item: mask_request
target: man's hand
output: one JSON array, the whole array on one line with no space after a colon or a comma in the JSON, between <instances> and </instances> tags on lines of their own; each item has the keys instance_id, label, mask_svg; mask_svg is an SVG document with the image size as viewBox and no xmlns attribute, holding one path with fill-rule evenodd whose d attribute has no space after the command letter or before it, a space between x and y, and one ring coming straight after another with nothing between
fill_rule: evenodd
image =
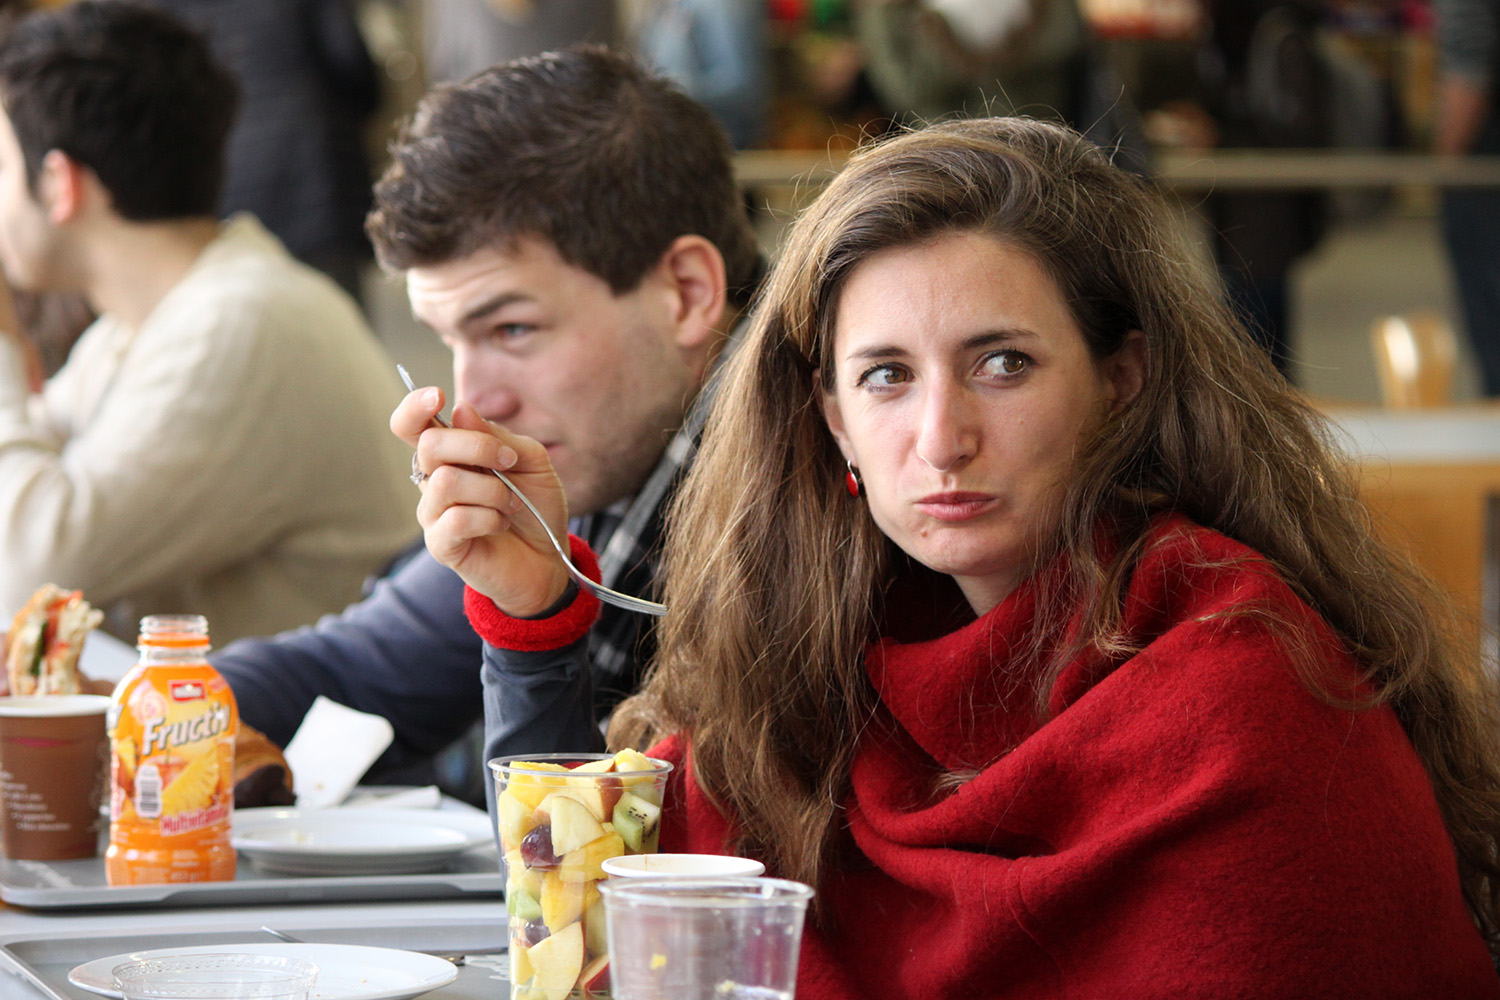
<instances>
[{"instance_id":1,"label":"man's hand","mask_svg":"<svg viewBox=\"0 0 1500 1000\"><path fill-rule=\"evenodd\" d=\"M443 407L442 391L431 387L410 393L391 415L391 431L416 449L416 466L426 475L417 514L428 550L436 560L454 570L471 587L490 598L503 612L516 617L534 616L555 604L568 588L568 576L544 530L510 490L490 470L503 471L547 519L558 539L567 537L567 507L561 485L542 444L485 421L466 403L455 405L452 428L443 428L432 423Z\"/></svg>"}]
</instances>

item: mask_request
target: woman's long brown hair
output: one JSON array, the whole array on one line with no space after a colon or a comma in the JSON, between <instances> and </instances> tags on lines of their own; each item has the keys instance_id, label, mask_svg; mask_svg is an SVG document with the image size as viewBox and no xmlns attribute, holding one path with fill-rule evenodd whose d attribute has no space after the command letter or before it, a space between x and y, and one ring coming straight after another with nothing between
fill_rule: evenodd
<instances>
[{"instance_id":1,"label":"woman's long brown hair","mask_svg":"<svg viewBox=\"0 0 1500 1000\"><path fill-rule=\"evenodd\" d=\"M1364 669L1374 703L1391 704L1425 765L1457 854L1466 902L1487 936L1499 927L1500 789L1493 690L1475 654L1459 653L1447 600L1405 558L1374 536L1352 472L1332 445L1322 418L1282 382L1223 305L1221 290L1154 189L1113 166L1102 152L1065 129L1020 118L950 121L862 150L794 226L745 342L729 363L700 455L671 512L659 654L645 689L617 711L611 740L638 742L679 730L690 732L697 781L739 824L737 849L758 855L775 873L816 884L844 849L840 812L852 759L875 702L861 656L879 628L883 598L901 557L842 488L845 466L820 413L814 371L830 372L837 297L852 271L873 254L959 232L983 232L1032 253L1055 280L1097 359L1112 355L1130 330L1144 331L1150 360L1144 390L1081 455L1054 552L1068 553L1069 584L1045 593L1039 629L1083 617L1080 643L1118 654L1132 643L1118 628L1123 596L1150 517L1176 510L1263 553L1337 632ZM1096 549L1094 529L1103 517L1120 526L1124 542L1109 559ZM1303 680L1329 701L1337 700L1307 663Z\"/></svg>"}]
</instances>

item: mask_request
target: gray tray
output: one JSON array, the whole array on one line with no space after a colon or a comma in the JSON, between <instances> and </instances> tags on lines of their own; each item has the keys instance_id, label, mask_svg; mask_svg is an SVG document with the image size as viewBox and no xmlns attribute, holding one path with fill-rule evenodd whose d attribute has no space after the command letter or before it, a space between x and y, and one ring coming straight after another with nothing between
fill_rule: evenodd
<instances>
[{"instance_id":1,"label":"gray tray","mask_svg":"<svg viewBox=\"0 0 1500 1000\"><path fill-rule=\"evenodd\" d=\"M499 909L491 920L426 921L416 926L357 926L322 928L315 932L299 932L299 936L318 943L353 944L447 953L472 953L453 983L424 995L432 1000L491 1000L508 995L508 957L505 953L505 912ZM96 995L80 989L68 981L68 973L77 966L103 957L137 951L185 946L266 942L271 940L256 927L192 933L145 932L20 938L0 945L0 959L15 973L54 1000L102 1000Z\"/></svg>"},{"instance_id":2,"label":"gray tray","mask_svg":"<svg viewBox=\"0 0 1500 1000\"><path fill-rule=\"evenodd\" d=\"M0 859L0 900L12 905L38 908L155 907L246 905L464 898L503 894L504 881L495 847L489 845L455 855L445 870L422 874L379 874L348 876L294 876L260 873L241 856L234 881L109 887L106 882L103 857L57 862ZM453 799L444 799L442 809L480 811Z\"/></svg>"}]
</instances>

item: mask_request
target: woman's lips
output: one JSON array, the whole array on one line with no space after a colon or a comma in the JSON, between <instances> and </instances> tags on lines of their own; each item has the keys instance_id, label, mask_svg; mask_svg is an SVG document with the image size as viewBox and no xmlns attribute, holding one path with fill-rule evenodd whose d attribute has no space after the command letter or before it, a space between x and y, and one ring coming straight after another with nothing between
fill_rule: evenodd
<instances>
[{"instance_id":1,"label":"woman's lips","mask_svg":"<svg viewBox=\"0 0 1500 1000\"><path fill-rule=\"evenodd\" d=\"M975 518L993 508L997 501L993 495L967 492L951 492L929 495L917 501L916 506L925 514L938 520L953 522L959 522Z\"/></svg>"}]
</instances>

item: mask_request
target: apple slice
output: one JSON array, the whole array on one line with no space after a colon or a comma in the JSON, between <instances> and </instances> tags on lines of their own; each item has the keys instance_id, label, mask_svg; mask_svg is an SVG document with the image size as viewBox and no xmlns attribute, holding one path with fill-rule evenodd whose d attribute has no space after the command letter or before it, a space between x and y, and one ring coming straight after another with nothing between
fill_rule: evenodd
<instances>
[{"instance_id":1,"label":"apple slice","mask_svg":"<svg viewBox=\"0 0 1500 1000\"><path fill-rule=\"evenodd\" d=\"M585 805L593 816L602 823L608 821L623 792L619 779L611 778L601 778L583 782L575 778L567 793Z\"/></svg>"},{"instance_id":2,"label":"apple slice","mask_svg":"<svg viewBox=\"0 0 1500 1000\"><path fill-rule=\"evenodd\" d=\"M616 759L612 757L604 759L585 762L571 769L575 773L607 773L616 769Z\"/></svg>"},{"instance_id":3,"label":"apple slice","mask_svg":"<svg viewBox=\"0 0 1500 1000\"><path fill-rule=\"evenodd\" d=\"M585 997L608 996L610 987L609 966L609 961L607 956L602 955L591 962L583 969L580 975L580 981Z\"/></svg>"},{"instance_id":4,"label":"apple slice","mask_svg":"<svg viewBox=\"0 0 1500 1000\"><path fill-rule=\"evenodd\" d=\"M536 811L550 816L552 848L555 854L561 857L604 835L602 823L584 803L578 800L570 789L568 793L555 792L542 801Z\"/></svg>"},{"instance_id":5,"label":"apple slice","mask_svg":"<svg viewBox=\"0 0 1500 1000\"><path fill-rule=\"evenodd\" d=\"M606 775L615 769L615 758L588 762L573 769L573 776L568 779L569 792L589 807L597 819L603 822L608 820L623 790L622 783L619 778Z\"/></svg>"},{"instance_id":6,"label":"apple slice","mask_svg":"<svg viewBox=\"0 0 1500 1000\"><path fill-rule=\"evenodd\" d=\"M581 924L575 922L531 947L528 956L534 973L532 984L546 993L548 1000L565 1000L573 989L583 966L584 944Z\"/></svg>"}]
</instances>

